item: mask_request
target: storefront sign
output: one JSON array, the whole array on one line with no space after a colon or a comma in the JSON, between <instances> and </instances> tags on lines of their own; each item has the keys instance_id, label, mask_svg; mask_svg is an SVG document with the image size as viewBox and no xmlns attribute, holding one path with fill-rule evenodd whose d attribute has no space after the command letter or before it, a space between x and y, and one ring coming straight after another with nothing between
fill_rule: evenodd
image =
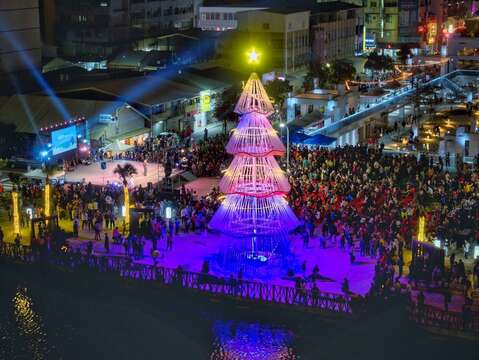
<instances>
[{"instance_id":1,"label":"storefront sign","mask_svg":"<svg viewBox=\"0 0 479 360\"><path fill-rule=\"evenodd\" d=\"M210 90L200 91L200 112L203 113L211 111L211 92Z\"/></svg>"},{"instance_id":2,"label":"storefront sign","mask_svg":"<svg viewBox=\"0 0 479 360\"><path fill-rule=\"evenodd\" d=\"M114 122L115 121L115 117L110 114L104 114L104 113L99 115L99 120L97 121L101 124L109 124Z\"/></svg>"}]
</instances>

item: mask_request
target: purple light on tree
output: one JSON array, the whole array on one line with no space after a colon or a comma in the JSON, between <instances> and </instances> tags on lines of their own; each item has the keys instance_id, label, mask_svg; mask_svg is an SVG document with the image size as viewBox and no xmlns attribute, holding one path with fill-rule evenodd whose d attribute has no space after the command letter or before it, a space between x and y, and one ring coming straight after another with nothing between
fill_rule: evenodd
<instances>
[{"instance_id":1,"label":"purple light on tree","mask_svg":"<svg viewBox=\"0 0 479 360\"><path fill-rule=\"evenodd\" d=\"M282 240L287 239L288 233L298 226L299 222L285 199L286 194L291 190L287 179L274 157L284 155L285 149L276 132L271 125L267 117L275 111L266 92L257 75L253 73L250 77L235 108L235 112L240 115L240 121L233 133L226 147L227 152L235 156L220 183L220 190L225 194L225 198L209 224L210 228L228 235L232 238L234 248L237 257L248 260L265 262L278 252Z\"/></svg>"}]
</instances>

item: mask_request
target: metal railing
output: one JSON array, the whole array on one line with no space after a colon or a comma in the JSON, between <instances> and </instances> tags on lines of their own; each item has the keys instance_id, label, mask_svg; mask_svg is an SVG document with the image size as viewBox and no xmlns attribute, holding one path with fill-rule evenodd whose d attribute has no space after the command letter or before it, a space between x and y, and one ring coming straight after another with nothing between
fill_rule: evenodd
<instances>
[{"instance_id":1,"label":"metal railing","mask_svg":"<svg viewBox=\"0 0 479 360\"><path fill-rule=\"evenodd\" d=\"M479 314L476 312L471 312L467 314L459 313L450 311L446 311L425 305L421 307L416 304L411 304L409 314L411 319L419 325L428 328L436 328L436 329L475 334L479 336Z\"/></svg>"},{"instance_id":2,"label":"metal railing","mask_svg":"<svg viewBox=\"0 0 479 360\"><path fill-rule=\"evenodd\" d=\"M331 124L315 131L310 135L314 135L318 133L325 135L329 135L337 131L343 127L370 116L398 103L407 96L425 87L437 84L439 82L456 76L465 75L479 75L479 70L467 70L461 69L459 70L455 70L443 75L441 75L424 82L418 83L418 87L412 87L410 84L402 88L397 90L393 94L387 95L384 99L370 107L362 110L331 123Z\"/></svg>"},{"instance_id":3,"label":"metal railing","mask_svg":"<svg viewBox=\"0 0 479 360\"><path fill-rule=\"evenodd\" d=\"M274 304L311 310L343 315L353 315L353 308L357 304L357 310L361 309L361 302L353 299L349 296L284 286L232 278L223 278L208 274L185 271L180 268L175 269L144 264L135 263L129 258L86 255L76 251L42 253L33 251L27 247L21 247L4 243L0 248L0 258L8 259L26 263L45 263L63 268L91 270L102 273L113 273L125 279L150 282L169 287L186 289L206 294L239 300L268 304Z\"/></svg>"}]
</instances>

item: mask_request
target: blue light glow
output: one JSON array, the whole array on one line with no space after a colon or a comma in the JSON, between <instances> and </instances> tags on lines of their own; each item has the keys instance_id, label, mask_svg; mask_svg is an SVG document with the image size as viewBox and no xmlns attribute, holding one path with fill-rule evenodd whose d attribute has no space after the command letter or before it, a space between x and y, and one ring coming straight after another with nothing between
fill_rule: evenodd
<instances>
[{"instance_id":1,"label":"blue light glow","mask_svg":"<svg viewBox=\"0 0 479 360\"><path fill-rule=\"evenodd\" d=\"M296 357L292 350L293 334L286 329L264 325L259 323L253 323L230 321L224 321L216 320L213 325L213 331L215 339L215 349L211 355L211 359L259 360L296 359Z\"/></svg>"},{"instance_id":2,"label":"blue light glow","mask_svg":"<svg viewBox=\"0 0 479 360\"><path fill-rule=\"evenodd\" d=\"M69 119L73 117L71 116L62 102L56 95L51 87L41 73L35 66L30 58L24 50L25 48L16 37L15 37L12 32L3 32L3 36L12 47L17 51L20 58L25 65L26 65L36 81L46 93L50 98L53 104L63 119Z\"/></svg>"}]
</instances>

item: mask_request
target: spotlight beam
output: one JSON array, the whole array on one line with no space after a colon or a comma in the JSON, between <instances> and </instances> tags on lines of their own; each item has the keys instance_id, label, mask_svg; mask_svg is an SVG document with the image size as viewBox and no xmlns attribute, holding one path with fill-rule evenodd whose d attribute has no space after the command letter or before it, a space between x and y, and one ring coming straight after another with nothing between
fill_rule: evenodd
<instances>
[{"instance_id":1,"label":"spotlight beam","mask_svg":"<svg viewBox=\"0 0 479 360\"><path fill-rule=\"evenodd\" d=\"M53 104L57 110L64 120L72 119L72 117L62 102L57 96L47 81L34 65L30 57L25 53L24 48L20 41L10 32L4 32L3 35L9 44L18 52L20 60L26 65L28 69L33 76L36 81L42 89L50 98Z\"/></svg>"}]
</instances>

